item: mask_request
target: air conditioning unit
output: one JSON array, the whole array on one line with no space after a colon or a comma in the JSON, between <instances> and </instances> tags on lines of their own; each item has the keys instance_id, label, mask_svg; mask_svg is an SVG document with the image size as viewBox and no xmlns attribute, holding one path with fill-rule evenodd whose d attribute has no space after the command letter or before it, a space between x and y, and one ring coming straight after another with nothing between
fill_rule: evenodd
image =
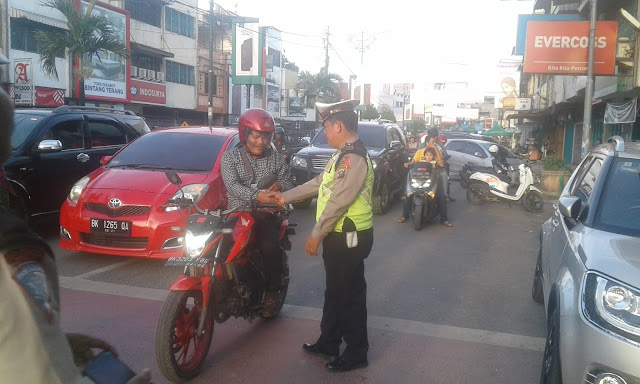
<instances>
[{"instance_id":1,"label":"air conditioning unit","mask_svg":"<svg viewBox=\"0 0 640 384\"><path fill-rule=\"evenodd\" d=\"M155 80L156 75L156 71L152 70L148 70L147 73L148 78L151 80Z\"/></svg>"},{"instance_id":2,"label":"air conditioning unit","mask_svg":"<svg viewBox=\"0 0 640 384\"><path fill-rule=\"evenodd\" d=\"M144 68L138 68L138 76L141 78L147 78L147 72L148 70Z\"/></svg>"},{"instance_id":3,"label":"air conditioning unit","mask_svg":"<svg viewBox=\"0 0 640 384\"><path fill-rule=\"evenodd\" d=\"M130 66L130 76L133 77L137 77L138 75L138 67L134 66Z\"/></svg>"},{"instance_id":4,"label":"air conditioning unit","mask_svg":"<svg viewBox=\"0 0 640 384\"><path fill-rule=\"evenodd\" d=\"M156 79L161 82L164 82L165 80L165 73L163 72L156 72Z\"/></svg>"}]
</instances>

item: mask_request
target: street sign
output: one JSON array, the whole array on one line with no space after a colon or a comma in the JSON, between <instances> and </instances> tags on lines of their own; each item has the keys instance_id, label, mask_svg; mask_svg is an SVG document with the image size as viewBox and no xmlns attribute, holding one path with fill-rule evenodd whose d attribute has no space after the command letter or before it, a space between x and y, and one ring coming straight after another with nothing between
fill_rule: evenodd
<instances>
[{"instance_id":1,"label":"street sign","mask_svg":"<svg viewBox=\"0 0 640 384\"><path fill-rule=\"evenodd\" d=\"M181 125L183 127L188 127L189 126L185 120Z\"/></svg>"},{"instance_id":2,"label":"street sign","mask_svg":"<svg viewBox=\"0 0 640 384\"><path fill-rule=\"evenodd\" d=\"M515 110L518 111L530 111L532 106L532 98L516 98Z\"/></svg>"}]
</instances>

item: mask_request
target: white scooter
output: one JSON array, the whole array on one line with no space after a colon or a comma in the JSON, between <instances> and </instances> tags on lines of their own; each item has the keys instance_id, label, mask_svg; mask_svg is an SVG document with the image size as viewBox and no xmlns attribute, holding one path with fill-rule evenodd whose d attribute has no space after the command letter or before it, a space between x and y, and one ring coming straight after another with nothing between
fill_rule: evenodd
<instances>
[{"instance_id":1,"label":"white scooter","mask_svg":"<svg viewBox=\"0 0 640 384\"><path fill-rule=\"evenodd\" d=\"M508 192L510 183L501 179L497 176L489 173L477 172L471 175L469 179L469 185L466 196L468 200L474 205L480 205L487 201L497 201L501 199L506 201L522 203L526 210L532 212L537 213L543 211L544 203L542 192L533 185L535 181L530 166L523 164L519 164L519 185L514 195Z\"/></svg>"}]
</instances>

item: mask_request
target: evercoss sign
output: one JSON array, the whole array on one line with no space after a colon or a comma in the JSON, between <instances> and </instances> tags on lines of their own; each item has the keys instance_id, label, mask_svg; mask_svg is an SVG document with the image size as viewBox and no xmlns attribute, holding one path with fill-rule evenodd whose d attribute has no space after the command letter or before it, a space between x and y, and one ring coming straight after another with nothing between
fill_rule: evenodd
<instances>
[{"instance_id":1,"label":"evercoss sign","mask_svg":"<svg viewBox=\"0 0 640 384\"><path fill-rule=\"evenodd\" d=\"M523 72L530 73L575 74L587 74L589 34L590 23L579 21L529 21L527 29L527 36ZM617 31L617 22L597 22L596 29L596 37L594 43L594 75L614 75Z\"/></svg>"}]
</instances>

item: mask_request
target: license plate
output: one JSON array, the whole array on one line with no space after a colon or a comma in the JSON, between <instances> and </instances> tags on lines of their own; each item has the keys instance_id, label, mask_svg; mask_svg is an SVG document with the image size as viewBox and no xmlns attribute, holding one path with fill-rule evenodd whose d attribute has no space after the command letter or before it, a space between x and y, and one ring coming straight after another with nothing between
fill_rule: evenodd
<instances>
[{"instance_id":1,"label":"license plate","mask_svg":"<svg viewBox=\"0 0 640 384\"><path fill-rule=\"evenodd\" d=\"M126 236L131 236L131 222L129 221L98 219L90 218L90 228L91 232L112 234Z\"/></svg>"},{"instance_id":2,"label":"license plate","mask_svg":"<svg viewBox=\"0 0 640 384\"><path fill-rule=\"evenodd\" d=\"M179 257L170 257L165 264L165 266L191 266L204 268L203 267L210 263L210 258L201 258Z\"/></svg>"}]
</instances>

